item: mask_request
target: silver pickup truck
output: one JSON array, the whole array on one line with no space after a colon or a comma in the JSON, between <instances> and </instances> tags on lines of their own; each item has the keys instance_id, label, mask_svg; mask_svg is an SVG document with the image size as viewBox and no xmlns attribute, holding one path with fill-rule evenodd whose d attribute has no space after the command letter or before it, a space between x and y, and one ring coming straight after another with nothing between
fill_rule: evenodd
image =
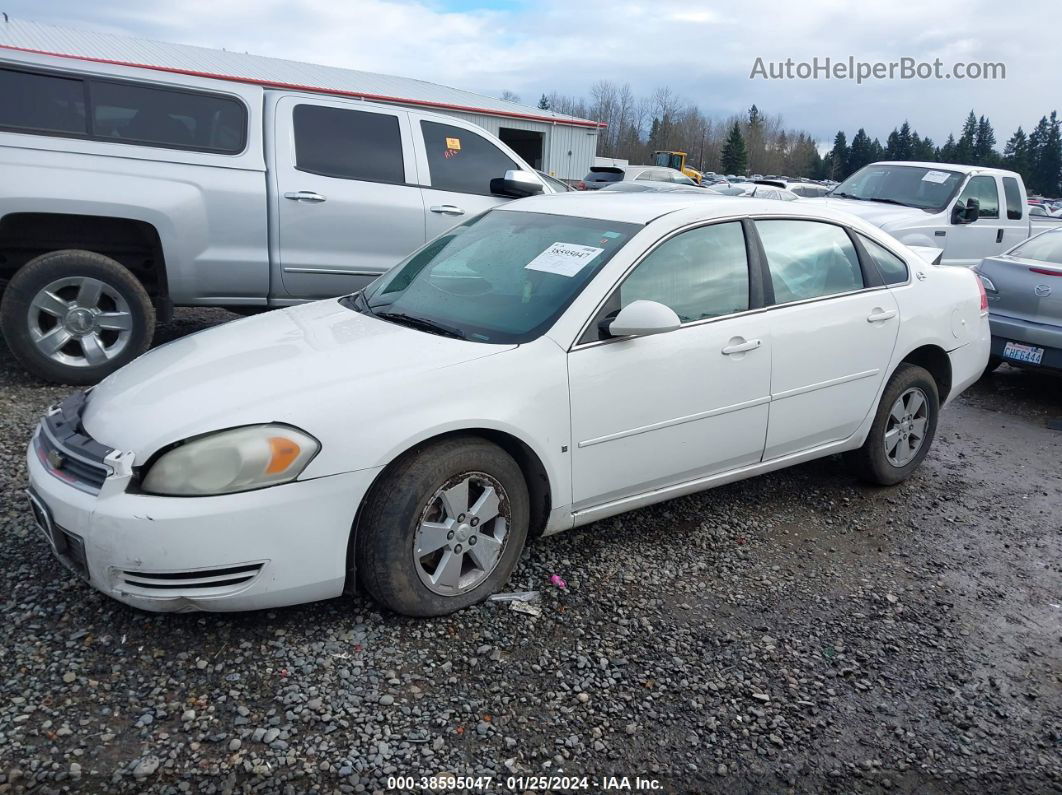
<instances>
[{"instance_id":1,"label":"silver pickup truck","mask_svg":"<svg viewBox=\"0 0 1062 795\"><path fill-rule=\"evenodd\" d=\"M168 317L174 306L219 306L246 312L353 292L449 227L506 199L554 190L524 160L481 128L457 118L349 99L96 63L69 66L45 55L6 53L0 61L0 325L10 351L30 372L46 380L75 384L94 383L148 348L156 320Z\"/></svg>"}]
</instances>

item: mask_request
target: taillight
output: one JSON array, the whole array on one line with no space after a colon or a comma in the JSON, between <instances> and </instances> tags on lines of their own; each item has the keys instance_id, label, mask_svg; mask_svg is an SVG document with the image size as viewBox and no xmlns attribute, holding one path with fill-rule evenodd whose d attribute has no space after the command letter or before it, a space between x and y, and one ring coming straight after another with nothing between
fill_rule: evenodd
<instances>
[{"instance_id":1,"label":"taillight","mask_svg":"<svg viewBox=\"0 0 1062 795\"><path fill-rule=\"evenodd\" d=\"M980 312L982 316L988 314L989 308L988 299L984 284L979 273L972 271L979 291L980 299Z\"/></svg>"},{"instance_id":2,"label":"taillight","mask_svg":"<svg viewBox=\"0 0 1062 795\"><path fill-rule=\"evenodd\" d=\"M1051 270L1034 267L1030 267L1029 270L1032 272L1043 275L1052 276L1062 276L1062 270Z\"/></svg>"},{"instance_id":3,"label":"taillight","mask_svg":"<svg viewBox=\"0 0 1062 795\"><path fill-rule=\"evenodd\" d=\"M576 181L573 185L574 189L580 191L584 191L587 189L585 181Z\"/></svg>"}]
</instances>

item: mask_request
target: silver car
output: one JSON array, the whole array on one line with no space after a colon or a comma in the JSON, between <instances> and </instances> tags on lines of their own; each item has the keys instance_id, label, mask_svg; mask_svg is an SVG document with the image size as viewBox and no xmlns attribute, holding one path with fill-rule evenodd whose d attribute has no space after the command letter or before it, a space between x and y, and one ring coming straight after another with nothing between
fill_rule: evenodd
<instances>
[{"instance_id":1,"label":"silver car","mask_svg":"<svg viewBox=\"0 0 1062 795\"><path fill-rule=\"evenodd\" d=\"M1032 237L1001 255L985 259L973 269L980 277L985 289L989 306L992 341L991 355L986 372L990 372L1004 362L1016 365L1057 370L1062 370L1062 228L1055 228Z\"/></svg>"},{"instance_id":2,"label":"silver car","mask_svg":"<svg viewBox=\"0 0 1062 795\"><path fill-rule=\"evenodd\" d=\"M576 188L580 190L598 190L608 185L623 181L660 182L697 187L697 183L679 171L671 168L654 166L638 165L621 166L593 166L581 182L576 184Z\"/></svg>"}]
</instances>

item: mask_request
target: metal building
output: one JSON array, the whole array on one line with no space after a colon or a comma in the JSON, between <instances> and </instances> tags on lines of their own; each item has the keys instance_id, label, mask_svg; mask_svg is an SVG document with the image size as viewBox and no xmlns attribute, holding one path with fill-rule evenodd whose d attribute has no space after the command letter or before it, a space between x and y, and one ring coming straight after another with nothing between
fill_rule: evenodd
<instances>
[{"instance_id":1,"label":"metal building","mask_svg":"<svg viewBox=\"0 0 1062 795\"><path fill-rule=\"evenodd\" d=\"M580 179L587 173L595 158L598 132L604 124L420 80L187 45L160 42L0 17L0 53L5 49L237 81L272 87L327 93L399 105L428 109L474 122L494 134L535 167L561 179Z\"/></svg>"}]
</instances>

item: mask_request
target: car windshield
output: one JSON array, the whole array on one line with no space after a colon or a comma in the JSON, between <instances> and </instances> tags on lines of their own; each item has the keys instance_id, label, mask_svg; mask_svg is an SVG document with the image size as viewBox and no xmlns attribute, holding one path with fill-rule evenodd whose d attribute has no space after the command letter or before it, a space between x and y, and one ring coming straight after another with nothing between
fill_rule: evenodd
<instances>
[{"instance_id":1,"label":"car windshield","mask_svg":"<svg viewBox=\"0 0 1062 795\"><path fill-rule=\"evenodd\" d=\"M962 174L953 171L917 166L872 164L861 169L838 185L830 192L828 196L898 204L929 211L942 211L957 191L962 181Z\"/></svg>"},{"instance_id":2,"label":"car windshield","mask_svg":"<svg viewBox=\"0 0 1062 795\"><path fill-rule=\"evenodd\" d=\"M1036 236L1019 245L1010 252L1010 256L1062 265L1062 230L1053 230Z\"/></svg>"},{"instance_id":3,"label":"car windshield","mask_svg":"<svg viewBox=\"0 0 1062 795\"><path fill-rule=\"evenodd\" d=\"M600 269L640 229L639 225L577 217L494 209L452 229L423 247L367 288L363 302L349 303L390 321L479 342L506 344L527 342L543 334Z\"/></svg>"}]
</instances>

